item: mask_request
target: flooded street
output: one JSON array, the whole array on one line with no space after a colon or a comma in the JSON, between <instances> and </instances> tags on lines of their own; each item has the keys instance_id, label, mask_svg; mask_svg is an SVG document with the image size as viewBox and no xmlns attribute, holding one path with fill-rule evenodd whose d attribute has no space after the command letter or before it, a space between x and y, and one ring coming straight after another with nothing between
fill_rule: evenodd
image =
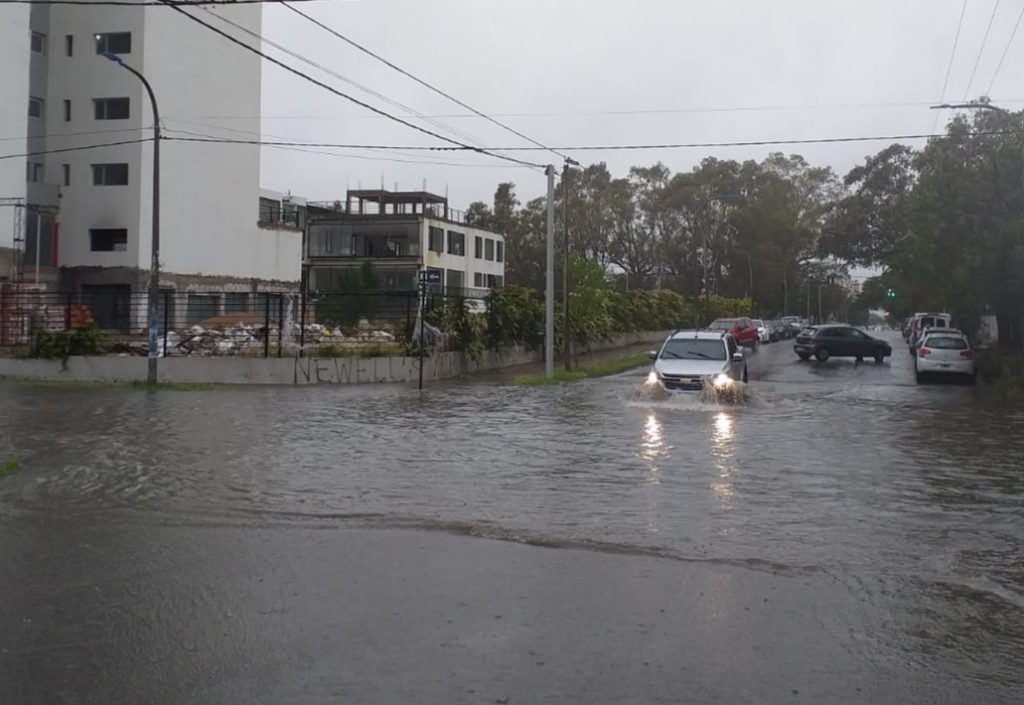
<instances>
[{"instance_id":1,"label":"flooded street","mask_svg":"<svg viewBox=\"0 0 1024 705\"><path fill-rule=\"evenodd\" d=\"M234 388L175 393L0 385L0 459L18 457L22 469L0 481L0 703L226 703L421 702L1019 703L1024 692L1024 407L1002 404L979 388L914 384L912 360L901 343L884 365L800 362L784 341L748 356L754 399L744 408L636 398L647 370L545 389L468 383L435 386L423 394L399 387Z\"/></svg>"}]
</instances>

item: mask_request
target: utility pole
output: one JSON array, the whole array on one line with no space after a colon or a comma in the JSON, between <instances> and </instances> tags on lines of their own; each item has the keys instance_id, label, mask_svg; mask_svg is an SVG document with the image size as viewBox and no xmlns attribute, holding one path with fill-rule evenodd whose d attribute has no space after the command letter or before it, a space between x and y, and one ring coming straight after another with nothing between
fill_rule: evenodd
<instances>
[{"instance_id":1,"label":"utility pole","mask_svg":"<svg viewBox=\"0 0 1024 705\"><path fill-rule=\"evenodd\" d=\"M981 96L979 99L960 103L946 103L930 106L930 109L976 109L992 111L1008 117L1012 115L1010 111L992 104L988 96ZM1020 327L1016 334L1021 349L1021 355L1024 359L1024 334L1020 333L1024 330L1024 307L1019 307L1016 324ZM1022 161L1021 184L1022 190L1022 199L1024 199L1024 150L1023 148L1021 153ZM1019 259L1024 249L1024 243L1018 242L1018 248L1014 253ZM1020 282L1020 262L1018 261L1016 269L1019 284ZM1021 112L1022 120L1024 122L1024 112ZM1024 200L1022 200L1022 207L1024 207ZM1024 218L1024 211L1021 216Z\"/></svg>"},{"instance_id":2,"label":"utility pole","mask_svg":"<svg viewBox=\"0 0 1024 705\"><path fill-rule=\"evenodd\" d=\"M569 219L569 203L570 193L568 179L571 165L579 166L578 162L566 157L562 175L563 199L563 332L563 366L566 371L571 370L571 351L570 318L570 242Z\"/></svg>"},{"instance_id":3,"label":"utility pole","mask_svg":"<svg viewBox=\"0 0 1024 705\"><path fill-rule=\"evenodd\" d=\"M553 165L548 165L545 170L547 177L547 219L546 260L545 333L545 375L549 380L554 378L554 230L554 178L555 170Z\"/></svg>"},{"instance_id":4,"label":"utility pole","mask_svg":"<svg viewBox=\"0 0 1024 705\"><path fill-rule=\"evenodd\" d=\"M819 324L823 323L822 310L822 286L819 281L818 288L818 318L817 323Z\"/></svg>"}]
</instances>

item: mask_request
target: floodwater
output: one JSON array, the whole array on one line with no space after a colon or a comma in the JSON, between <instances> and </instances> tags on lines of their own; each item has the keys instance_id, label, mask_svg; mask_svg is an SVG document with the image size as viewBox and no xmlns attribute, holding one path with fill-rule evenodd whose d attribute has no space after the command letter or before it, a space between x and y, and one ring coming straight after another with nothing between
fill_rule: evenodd
<instances>
[{"instance_id":1,"label":"floodwater","mask_svg":"<svg viewBox=\"0 0 1024 705\"><path fill-rule=\"evenodd\" d=\"M576 702L882 702L1019 703L1024 701L1024 407L1007 405L972 387L914 384L910 358L900 344L885 365L799 362L786 342L749 355L752 398L744 407L636 397L647 371L549 389L461 383L417 391L400 387L243 388L179 393L0 385L0 459L19 457L22 468L0 482L0 702L37 703ZM487 615L467 615L476 603L489 600Z\"/></svg>"}]
</instances>

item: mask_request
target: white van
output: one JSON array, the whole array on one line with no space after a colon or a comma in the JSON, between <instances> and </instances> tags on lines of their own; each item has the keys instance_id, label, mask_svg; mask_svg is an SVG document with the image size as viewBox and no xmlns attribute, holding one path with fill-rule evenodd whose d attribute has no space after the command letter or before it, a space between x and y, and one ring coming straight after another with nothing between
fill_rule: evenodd
<instances>
[{"instance_id":1,"label":"white van","mask_svg":"<svg viewBox=\"0 0 1024 705\"><path fill-rule=\"evenodd\" d=\"M911 324L911 330L908 342L909 354L914 355L919 342L921 333L927 328L952 328L952 318L950 314L946 313L919 313L915 315Z\"/></svg>"}]
</instances>

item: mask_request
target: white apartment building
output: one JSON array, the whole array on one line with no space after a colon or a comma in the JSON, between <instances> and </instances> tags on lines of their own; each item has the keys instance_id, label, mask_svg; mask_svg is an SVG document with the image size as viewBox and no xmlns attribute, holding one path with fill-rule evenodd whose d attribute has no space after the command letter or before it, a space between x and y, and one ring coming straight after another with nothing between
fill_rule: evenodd
<instances>
[{"instance_id":1,"label":"white apartment building","mask_svg":"<svg viewBox=\"0 0 1024 705\"><path fill-rule=\"evenodd\" d=\"M461 212L449 208L447 198L423 191L393 192L382 190L349 190L345 202L307 203L308 221L303 264L305 289L311 292L328 293L337 289L345 272L362 267L364 262L371 262L386 291L412 291L417 290L419 271L438 269L443 288L479 300L491 289L504 286L505 244L504 235L467 224Z\"/></svg>"},{"instance_id":2,"label":"white apartment building","mask_svg":"<svg viewBox=\"0 0 1024 705\"><path fill-rule=\"evenodd\" d=\"M0 204L16 203L0 208L0 253L7 252L7 272L0 254L0 279L27 282L38 280L56 291L102 290L114 292L144 291L151 257L152 141L81 148L153 137L150 100L139 78L99 54L108 50L147 77L154 90L162 117L252 116L251 120L233 118L238 129L260 133L261 59L165 6L0 5L0 67L7 96L0 107L0 136L18 138L0 144L0 154L47 151L45 155L0 161ZM164 139L161 143L161 288L175 291L283 289L295 286L301 273L301 231L258 224L260 156L258 145L217 145ZM261 5L218 6L215 12L258 33L261 28ZM196 7L186 10L215 25L217 21Z\"/></svg>"}]
</instances>

